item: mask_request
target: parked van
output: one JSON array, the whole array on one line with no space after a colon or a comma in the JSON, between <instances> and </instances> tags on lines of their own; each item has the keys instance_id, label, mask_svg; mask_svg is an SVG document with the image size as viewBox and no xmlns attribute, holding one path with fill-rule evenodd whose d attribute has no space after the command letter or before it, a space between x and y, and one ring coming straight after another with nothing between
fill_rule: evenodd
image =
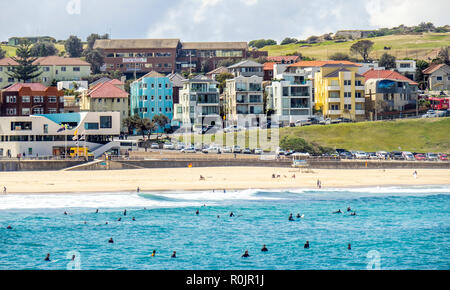
<instances>
[{"instance_id":1,"label":"parked van","mask_svg":"<svg viewBox=\"0 0 450 290\"><path fill-rule=\"evenodd\" d=\"M410 152L402 152L402 156L404 160L411 161L415 161L415 159L414 155Z\"/></svg>"}]
</instances>

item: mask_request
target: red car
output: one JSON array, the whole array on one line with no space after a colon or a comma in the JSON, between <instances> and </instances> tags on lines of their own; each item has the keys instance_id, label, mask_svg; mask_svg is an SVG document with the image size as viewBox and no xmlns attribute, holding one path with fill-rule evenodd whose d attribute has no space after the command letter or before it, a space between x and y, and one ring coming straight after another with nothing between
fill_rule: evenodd
<instances>
[{"instance_id":1,"label":"red car","mask_svg":"<svg viewBox=\"0 0 450 290\"><path fill-rule=\"evenodd\" d=\"M423 154L417 154L414 156L417 161L425 161L426 159L425 155Z\"/></svg>"},{"instance_id":2,"label":"red car","mask_svg":"<svg viewBox=\"0 0 450 290\"><path fill-rule=\"evenodd\" d=\"M449 156L446 154L440 154L439 157L440 160L443 161L449 161Z\"/></svg>"}]
</instances>

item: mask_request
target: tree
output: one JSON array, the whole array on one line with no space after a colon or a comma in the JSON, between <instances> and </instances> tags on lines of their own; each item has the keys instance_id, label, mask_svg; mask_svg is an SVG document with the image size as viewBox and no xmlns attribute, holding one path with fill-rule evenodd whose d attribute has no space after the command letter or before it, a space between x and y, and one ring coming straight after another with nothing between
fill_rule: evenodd
<instances>
[{"instance_id":1,"label":"tree","mask_svg":"<svg viewBox=\"0 0 450 290\"><path fill-rule=\"evenodd\" d=\"M396 57L391 55L387 53L384 53L380 58L379 62L379 66L381 67L385 67L387 69L392 69L396 68Z\"/></svg>"},{"instance_id":2,"label":"tree","mask_svg":"<svg viewBox=\"0 0 450 290\"><path fill-rule=\"evenodd\" d=\"M168 117L162 114L160 115L155 115L152 120L152 122L158 125L158 127L164 131L166 126L166 125L170 123L170 121ZM157 140L159 138L158 134L157 136Z\"/></svg>"},{"instance_id":3,"label":"tree","mask_svg":"<svg viewBox=\"0 0 450 290\"><path fill-rule=\"evenodd\" d=\"M220 93L223 93L224 89L226 85L226 80L235 78L234 77L234 75L230 73L224 72L226 73L222 73L216 76L216 81L219 82L219 86L218 86L220 90Z\"/></svg>"},{"instance_id":4,"label":"tree","mask_svg":"<svg viewBox=\"0 0 450 290\"><path fill-rule=\"evenodd\" d=\"M141 132L141 133L144 139L145 137L146 132L148 135L148 139L150 139L152 132L156 130L156 124L148 118L140 118L139 116L135 115L136 116L134 120L134 128Z\"/></svg>"},{"instance_id":5,"label":"tree","mask_svg":"<svg viewBox=\"0 0 450 290\"><path fill-rule=\"evenodd\" d=\"M360 54L363 58L364 62L368 62L369 60L369 55L371 51L373 48L374 42L373 42L369 40L362 40L357 42L351 46L350 51L354 54Z\"/></svg>"},{"instance_id":6,"label":"tree","mask_svg":"<svg viewBox=\"0 0 450 290\"><path fill-rule=\"evenodd\" d=\"M443 63L447 65L450 65L449 49L448 45L447 47L442 47L439 52L437 57L441 63Z\"/></svg>"},{"instance_id":7,"label":"tree","mask_svg":"<svg viewBox=\"0 0 450 290\"><path fill-rule=\"evenodd\" d=\"M0 59L4 58L6 55L6 51L4 50L0 47Z\"/></svg>"},{"instance_id":8,"label":"tree","mask_svg":"<svg viewBox=\"0 0 450 290\"><path fill-rule=\"evenodd\" d=\"M421 60L417 60L416 65L416 79L419 84L419 89L424 90L426 87L425 77L422 71L429 67L429 63L425 61Z\"/></svg>"},{"instance_id":9,"label":"tree","mask_svg":"<svg viewBox=\"0 0 450 290\"><path fill-rule=\"evenodd\" d=\"M92 64L91 65L92 72L95 74L101 73L100 69L104 64L104 55L102 50L100 49L86 49L83 53L83 55L88 63Z\"/></svg>"},{"instance_id":10,"label":"tree","mask_svg":"<svg viewBox=\"0 0 450 290\"><path fill-rule=\"evenodd\" d=\"M285 45L293 43L297 43L298 40L294 38L287 37L279 44L281 45Z\"/></svg>"},{"instance_id":11,"label":"tree","mask_svg":"<svg viewBox=\"0 0 450 290\"><path fill-rule=\"evenodd\" d=\"M109 39L109 34L105 34L101 36L98 34L93 33L87 37L87 49L93 49L94 47L95 41L98 39Z\"/></svg>"},{"instance_id":12,"label":"tree","mask_svg":"<svg viewBox=\"0 0 450 290\"><path fill-rule=\"evenodd\" d=\"M344 53L337 52L330 56L330 59L333 60L340 61L344 61L342 60L348 61L350 60L350 56L348 54Z\"/></svg>"},{"instance_id":13,"label":"tree","mask_svg":"<svg viewBox=\"0 0 450 290\"><path fill-rule=\"evenodd\" d=\"M68 53L70 57L81 57L81 56L83 52L83 46L81 41L82 40L77 37L72 35L69 38L65 43L65 49L67 53Z\"/></svg>"},{"instance_id":14,"label":"tree","mask_svg":"<svg viewBox=\"0 0 450 290\"><path fill-rule=\"evenodd\" d=\"M122 122L125 127L127 127L129 133L133 131L133 130L138 128L137 127L138 120L141 118L137 115L132 115L134 116L130 116L124 119L123 122Z\"/></svg>"},{"instance_id":15,"label":"tree","mask_svg":"<svg viewBox=\"0 0 450 290\"><path fill-rule=\"evenodd\" d=\"M310 36L310 37L306 39L306 42L310 44L318 43L320 40L321 39L317 36Z\"/></svg>"},{"instance_id":16,"label":"tree","mask_svg":"<svg viewBox=\"0 0 450 290\"><path fill-rule=\"evenodd\" d=\"M32 64L38 59L31 55L31 44L27 42L18 46L16 53L16 57L12 57L13 60L19 64L16 66L12 66L11 71L6 73L11 77L16 78L20 82L21 80L25 82L32 79L36 78L42 74L39 70L38 65Z\"/></svg>"},{"instance_id":17,"label":"tree","mask_svg":"<svg viewBox=\"0 0 450 290\"><path fill-rule=\"evenodd\" d=\"M49 42L39 42L37 43L32 46L31 51L32 56L37 57L43 57L52 56L58 54L58 51L53 43Z\"/></svg>"},{"instance_id":18,"label":"tree","mask_svg":"<svg viewBox=\"0 0 450 290\"><path fill-rule=\"evenodd\" d=\"M270 39L264 40L266 39L261 39L259 40L253 40L249 42L249 46L252 47L258 48L262 48L266 46L273 45L277 45L277 42L274 40Z\"/></svg>"}]
</instances>

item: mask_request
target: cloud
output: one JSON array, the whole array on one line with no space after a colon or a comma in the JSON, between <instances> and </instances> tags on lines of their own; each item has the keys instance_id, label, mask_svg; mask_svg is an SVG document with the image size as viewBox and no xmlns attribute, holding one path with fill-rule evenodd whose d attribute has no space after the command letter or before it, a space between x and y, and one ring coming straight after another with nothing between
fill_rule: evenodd
<instances>
[{"instance_id":1,"label":"cloud","mask_svg":"<svg viewBox=\"0 0 450 290\"><path fill-rule=\"evenodd\" d=\"M372 26L377 27L393 27L403 24L409 26L416 25L422 22L433 22L434 24L439 26L448 24L449 6L449 0L430 0L426 1L418 0L410 0L406 1L402 0L368 0L366 3L366 10L369 15L369 21Z\"/></svg>"}]
</instances>

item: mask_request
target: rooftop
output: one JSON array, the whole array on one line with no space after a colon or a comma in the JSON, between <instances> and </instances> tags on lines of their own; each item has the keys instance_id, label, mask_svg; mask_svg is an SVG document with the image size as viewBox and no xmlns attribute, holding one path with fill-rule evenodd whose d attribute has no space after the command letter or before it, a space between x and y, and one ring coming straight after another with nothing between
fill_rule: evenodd
<instances>
[{"instance_id":1,"label":"rooftop","mask_svg":"<svg viewBox=\"0 0 450 290\"><path fill-rule=\"evenodd\" d=\"M427 68L424 70L423 71L424 74L431 74L443 67L447 65L444 64L433 64L431 65Z\"/></svg>"},{"instance_id":2,"label":"rooftop","mask_svg":"<svg viewBox=\"0 0 450 290\"><path fill-rule=\"evenodd\" d=\"M243 67L263 67L263 65L257 62L250 60L244 60L228 67L228 69Z\"/></svg>"},{"instance_id":3,"label":"rooftop","mask_svg":"<svg viewBox=\"0 0 450 290\"><path fill-rule=\"evenodd\" d=\"M56 56L49 56L47 57L40 57L36 59L37 60L33 62L34 65L49 66L55 65L62 66L90 66L89 62L84 61L79 58L71 58ZM0 66L6 66L10 65L14 66L19 64L11 58L2 58L4 59L0 59Z\"/></svg>"},{"instance_id":4,"label":"rooftop","mask_svg":"<svg viewBox=\"0 0 450 290\"><path fill-rule=\"evenodd\" d=\"M21 89L25 87L25 88L29 88L33 91L44 91L48 88L40 83L16 83L3 90L5 92L17 92Z\"/></svg>"},{"instance_id":5,"label":"rooftop","mask_svg":"<svg viewBox=\"0 0 450 290\"><path fill-rule=\"evenodd\" d=\"M109 82L104 82L106 83L99 84L89 91L89 92L86 94L92 98L128 98L128 93Z\"/></svg>"},{"instance_id":6,"label":"rooftop","mask_svg":"<svg viewBox=\"0 0 450 290\"><path fill-rule=\"evenodd\" d=\"M364 73L363 76L365 77L366 81L370 79L385 79L398 80L407 82L412 85L417 85L419 84L415 82L397 72L389 70L373 70L373 69Z\"/></svg>"},{"instance_id":7,"label":"rooftop","mask_svg":"<svg viewBox=\"0 0 450 290\"><path fill-rule=\"evenodd\" d=\"M180 43L180 39L116 39L112 40L108 39L99 39L94 43L94 48L107 49L149 49L170 48L174 48L174 49L178 47Z\"/></svg>"},{"instance_id":8,"label":"rooftop","mask_svg":"<svg viewBox=\"0 0 450 290\"><path fill-rule=\"evenodd\" d=\"M300 61L298 62L290 65L287 67L320 67L334 65L340 65L356 67L362 66L358 64L353 62L347 61Z\"/></svg>"}]
</instances>

